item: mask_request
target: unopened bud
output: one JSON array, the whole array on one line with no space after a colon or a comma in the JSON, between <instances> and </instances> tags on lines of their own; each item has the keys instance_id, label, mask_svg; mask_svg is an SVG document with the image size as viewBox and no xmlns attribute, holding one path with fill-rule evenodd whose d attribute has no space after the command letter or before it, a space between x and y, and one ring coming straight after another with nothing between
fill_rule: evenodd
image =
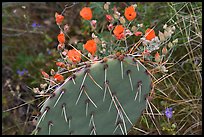
<instances>
[{"instance_id":1,"label":"unopened bud","mask_svg":"<svg viewBox=\"0 0 204 137\"><path fill-rule=\"evenodd\" d=\"M120 17L119 22L120 20L120 23L124 25L125 23L126 22L124 17L122 17L124 16Z\"/></svg>"},{"instance_id":2,"label":"unopened bud","mask_svg":"<svg viewBox=\"0 0 204 137\"><path fill-rule=\"evenodd\" d=\"M58 44L57 49L58 50L63 50L65 46L64 44Z\"/></svg>"},{"instance_id":3,"label":"unopened bud","mask_svg":"<svg viewBox=\"0 0 204 137\"><path fill-rule=\"evenodd\" d=\"M18 84L16 87L17 92L18 91L20 90L20 86Z\"/></svg>"},{"instance_id":4,"label":"unopened bud","mask_svg":"<svg viewBox=\"0 0 204 137\"><path fill-rule=\"evenodd\" d=\"M109 10L109 4L105 3L104 5L104 9L107 10Z\"/></svg>"},{"instance_id":5,"label":"unopened bud","mask_svg":"<svg viewBox=\"0 0 204 137\"><path fill-rule=\"evenodd\" d=\"M40 86L43 90L44 89L47 87L47 83L43 84L40 84Z\"/></svg>"},{"instance_id":6,"label":"unopened bud","mask_svg":"<svg viewBox=\"0 0 204 137\"><path fill-rule=\"evenodd\" d=\"M136 26L132 26L131 31L133 31L133 33L137 32L137 27Z\"/></svg>"},{"instance_id":7,"label":"unopened bud","mask_svg":"<svg viewBox=\"0 0 204 137\"><path fill-rule=\"evenodd\" d=\"M113 20L113 17L111 15L107 14L106 16L106 20L110 22L114 21Z\"/></svg>"},{"instance_id":8,"label":"unopened bud","mask_svg":"<svg viewBox=\"0 0 204 137\"><path fill-rule=\"evenodd\" d=\"M113 24L109 24L107 27L109 31L113 29L114 28Z\"/></svg>"},{"instance_id":9,"label":"unopened bud","mask_svg":"<svg viewBox=\"0 0 204 137\"><path fill-rule=\"evenodd\" d=\"M160 62L160 56L158 52L155 54L155 60L157 63Z\"/></svg>"},{"instance_id":10,"label":"unopened bud","mask_svg":"<svg viewBox=\"0 0 204 137\"><path fill-rule=\"evenodd\" d=\"M110 2L106 2L106 4L110 5L111 3Z\"/></svg>"},{"instance_id":11,"label":"unopened bud","mask_svg":"<svg viewBox=\"0 0 204 137\"><path fill-rule=\"evenodd\" d=\"M164 34L165 39L169 38L171 35L168 31L166 31L165 29Z\"/></svg>"},{"instance_id":12,"label":"unopened bud","mask_svg":"<svg viewBox=\"0 0 204 137\"><path fill-rule=\"evenodd\" d=\"M67 23L64 27L64 32L66 33L70 31L70 27Z\"/></svg>"},{"instance_id":13,"label":"unopened bud","mask_svg":"<svg viewBox=\"0 0 204 137\"><path fill-rule=\"evenodd\" d=\"M167 28L167 24L166 23L163 27L163 29L166 29Z\"/></svg>"},{"instance_id":14,"label":"unopened bud","mask_svg":"<svg viewBox=\"0 0 204 137\"><path fill-rule=\"evenodd\" d=\"M159 35L158 33L160 41L163 42L165 41L165 37L163 33L159 31Z\"/></svg>"},{"instance_id":15,"label":"unopened bud","mask_svg":"<svg viewBox=\"0 0 204 137\"><path fill-rule=\"evenodd\" d=\"M97 44L100 44L101 42L99 38L97 37L95 37L94 40Z\"/></svg>"},{"instance_id":16,"label":"unopened bud","mask_svg":"<svg viewBox=\"0 0 204 137\"><path fill-rule=\"evenodd\" d=\"M33 92L35 93L39 93L40 92L39 88L33 88Z\"/></svg>"},{"instance_id":17,"label":"unopened bud","mask_svg":"<svg viewBox=\"0 0 204 137\"><path fill-rule=\"evenodd\" d=\"M161 66L160 70L163 72L168 72L168 71L165 66Z\"/></svg>"},{"instance_id":18,"label":"unopened bud","mask_svg":"<svg viewBox=\"0 0 204 137\"><path fill-rule=\"evenodd\" d=\"M113 16L115 19L119 19L120 16L117 14L113 14Z\"/></svg>"},{"instance_id":19,"label":"unopened bud","mask_svg":"<svg viewBox=\"0 0 204 137\"><path fill-rule=\"evenodd\" d=\"M178 43L178 39L174 39L176 40L172 41L173 44L177 44Z\"/></svg>"},{"instance_id":20,"label":"unopened bud","mask_svg":"<svg viewBox=\"0 0 204 137\"><path fill-rule=\"evenodd\" d=\"M172 30L175 31L176 27L175 29L175 26L172 26Z\"/></svg>"},{"instance_id":21,"label":"unopened bud","mask_svg":"<svg viewBox=\"0 0 204 137\"><path fill-rule=\"evenodd\" d=\"M49 76L45 71L41 71L41 73L45 78L49 78Z\"/></svg>"},{"instance_id":22,"label":"unopened bud","mask_svg":"<svg viewBox=\"0 0 204 137\"><path fill-rule=\"evenodd\" d=\"M55 75L55 73L54 69L51 69L50 73L51 75Z\"/></svg>"},{"instance_id":23,"label":"unopened bud","mask_svg":"<svg viewBox=\"0 0 204 137\"><path fill-rule=\"evenodd\" d=\"M173 45L170 41L168 44L169 49L170 48L174 47L173 46Z\"/></svg>"},{"instance_id":24,"label":"unopened bud","mask_svg":"<svg viewBox=\"0 0 204 137\"><path fill-rule=\"evenodd\" d=\"M92 28L95 29L96 27L97 20L96 22L96 20L92 20L91 23Z\"/></svg>"},{"instance_id":25,"label":"unopened bud","mask_svg":"<svg viewBox=\"0 0 204 137\"><path fill-rule=\"evenodd\" d=\"M135 10L137 8L137 4L133 4L135 5L132 5Z\"/></svg>"},{"instance_id":26,"label":"unopened bud","mask_svg":"<svg viewBox=\"0 0 204 137\"><path fill-rule=\"evenodd\" d=\"M92 32L92 37L93 39L98 37L93 33Z\"/></svg>"},{"instance_id":27,"label":"unopened bud","mask_svg":"<svg viewBox=\"0 0 204 137\"><path fill-rule=\"evenodd\" d=\"M162 52L163 55L166 55L167 53L167 48L165 47L163 47Z\"/></svg>"}]
</instances>

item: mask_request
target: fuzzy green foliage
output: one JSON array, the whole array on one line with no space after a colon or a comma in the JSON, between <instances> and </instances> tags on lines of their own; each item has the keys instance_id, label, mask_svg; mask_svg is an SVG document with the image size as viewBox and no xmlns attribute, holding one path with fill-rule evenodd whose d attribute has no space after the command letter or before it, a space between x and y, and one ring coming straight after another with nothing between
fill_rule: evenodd
<instances>
[{"instance_id":1,"label":"fuzzy green foliage","mask_svg":"<svg viewBox=\"0 0 204 137\"><path fill-rule=\"evenodd\" d=\"M75 74L66 79L64 83L55 91L51 94L49 98L44 104L41 110L41 114L38 119L38 123L34 133L41 134L127 134L128 131L139 118L146 107L146 98L149 94L151 90L151 79L143 65L142 65L137 61L130 57L125 57L121 55L118 57L111 57L87 66L87 67L79 71Z\"/></svg>"}]
</instances>

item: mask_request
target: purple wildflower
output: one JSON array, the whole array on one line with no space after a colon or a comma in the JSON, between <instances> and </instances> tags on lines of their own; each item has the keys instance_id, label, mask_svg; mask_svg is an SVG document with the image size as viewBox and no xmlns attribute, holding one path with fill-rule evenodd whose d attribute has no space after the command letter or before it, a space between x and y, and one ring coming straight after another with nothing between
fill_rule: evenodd
<instances>
[{"instance_id":1,"label":"purple wildflower","mask_svg":"<svg viewBox=\"0 0 204 137\"><path fill-rule=\"evenodd\" d=\"M166 108L165 113L166 117L168 118L172 118L173 114L171 106L170 108Z\"/></svg>"},{"instance_id":2,"label":"purple wildflower","mask_svg":"<svg viewBox=\"0 0 204 137\"><path fill-rule=\"evenodd\" d=\"M17 74L20 76L22 76L28 73L28 72L29 71L24 68L22 71L18 70L17 69Z\"/></svg>"},{"instance_id":3,"label":"purple wildflower","mask_svg":"<svg viewBox=\"0 0 204 137\"><path fill-rule=\"evenodd\" d=\"M17 70L17 74L20 76L23 76L24 74L24 72L19 70Z\"/></svg>"},{"instance_id":4,"label":"purple wildflower","mask_svg":"<svg viewBox=\"0 0 204 137\"><path fill-rule=\"evenodd\" d=\"M50 56L52 52L51 51L51 50L48 49L47 52Z\"/></svg>"},{"instance_id":5,"label":"purple wildflower","mask_svg":"<svg viewBox=\"0 0 204 137\"><path fill-rule=\"evenodd\" d=\"M33 24L32 22L32 27L35 28L40 27L40 25L35 22Z\"/></svg>"}]
</instances>

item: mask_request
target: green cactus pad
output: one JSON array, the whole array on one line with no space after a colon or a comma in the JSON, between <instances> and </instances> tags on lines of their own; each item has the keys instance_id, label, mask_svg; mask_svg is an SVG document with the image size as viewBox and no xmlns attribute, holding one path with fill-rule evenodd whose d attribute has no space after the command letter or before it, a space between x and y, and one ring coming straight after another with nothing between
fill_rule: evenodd
<instances>
[{"instance_id":1,"label":"green cactus pad","mask_svg":"<svg viewBox=\"0 0 204 137\"><path fill-rule=\"evenodd\" d=\"M151 79L143 65L136 61L131 57L110 57L105 61L98 61L79 71L65 80L65 82L55 91L51 95L44 104L41 110L41 114L38 118L38 123L35 130L35 134L44 135L48 134L55 135L67 135L71 134L86 135L95 134L100 135L123 134L127 134L128 131L139 118L146 107L146 98L149 94L151 90Z\"/></svg>"}]
</instances>

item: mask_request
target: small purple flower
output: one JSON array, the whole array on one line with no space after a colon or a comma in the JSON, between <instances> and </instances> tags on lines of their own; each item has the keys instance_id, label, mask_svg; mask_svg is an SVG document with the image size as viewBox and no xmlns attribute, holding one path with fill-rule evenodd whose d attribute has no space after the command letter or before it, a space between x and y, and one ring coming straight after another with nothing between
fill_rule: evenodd
<instances>
[{"instance_id":1,"label":"small purple flower","mask_svg":"<svg viewBox=\"0 0 204 137\"><path fill-rule=\"evenodd\" d=\"M48 49L47 52L50 56L52 52L51 51L51 50Z\"/></svg>"},{"instance_id":2,"label":"small purple flower","mask_svg":"<svg viewBox=\"0 0 204 137\"><path fill-rule=\"evenodd\" d=\"M166 108L165 113L166 117L168 118L172 118L173 114L171 106L170 108Z\"/></svg>"},{"instance_id":3,"label":"small purple flower","mask_svg":"<svg viewBox=\"0 0 204 137\"><path fill-rule=\"evenodd\" d=\"M22 76L26 74L28 74L28 70L26 70L25 67L22 71L18 70L17 69L17 74L20 76Z\"/></svg>"},{"instance_id":4,"label":"small purple flower","mask_svg":"<svg viewBox=\"0 0 204 137\"><path fill-rule=\"evenodd\" d=\"M40 25L35 22L33 24L32 22L32 27L35 28L40 27Z\"/></svg>"},{"instance_id":5,"label":"small purple flower","mask_svg":"<svg viewBox=\"0 0 204 137\"><path fill-rule=\"evenodd\" d=\"M17 74L20 76L23 76L24 74L24 72L19 70L17 70Z\"/></svg>"}]
</instances>

